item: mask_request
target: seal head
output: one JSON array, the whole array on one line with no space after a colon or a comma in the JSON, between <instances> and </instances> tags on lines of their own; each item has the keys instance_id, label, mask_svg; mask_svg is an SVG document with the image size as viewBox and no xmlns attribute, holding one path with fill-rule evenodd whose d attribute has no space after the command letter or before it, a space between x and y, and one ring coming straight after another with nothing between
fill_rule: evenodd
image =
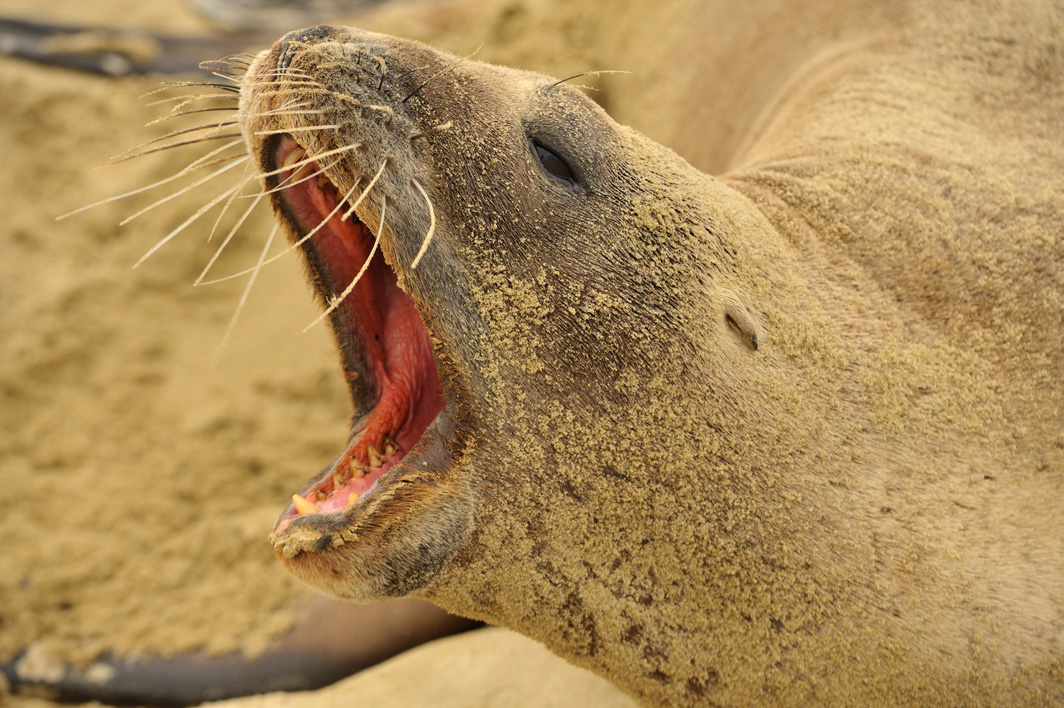
<instances>
[{"instance_id":1,"label":"seal head","mask_svg":"<svg viewBox=\"0 0 1064 708\"><path fill-rule=\"evenodd\" d=\"M329 314L356 411L347 450L308 483L294 504L285 511L272 537L278 554L302 578L341 597L364 600L410 593L428 584L469 537L472 515L486 487L531 496L554 494L562 480L549 460L529 449L514 459L515 430L535 427L542 439L561 441L567 432L551 432L578 409L597 419L614 406L633 407L630 382L663 361L655 332L681 309L673 305L681 289L669 285L668 269L681 266L661 256L656 235L631 227L632 209L654 207L655 193L680 177L659 178L631 147L644 139L617 125L583 93L548 77L468 62L413 42L343 28L317 27L289 34L256 60L246 76L241 119L281 220L305 256L311 279ZM723 303L718 318L722 337L751 316L726 315ZM647 211L641 217L659 228L674 215ZM678 336L673 353L680 358L687 346ZM685 225L705 235L705 224Z\"/></svg>"}]
</instances>

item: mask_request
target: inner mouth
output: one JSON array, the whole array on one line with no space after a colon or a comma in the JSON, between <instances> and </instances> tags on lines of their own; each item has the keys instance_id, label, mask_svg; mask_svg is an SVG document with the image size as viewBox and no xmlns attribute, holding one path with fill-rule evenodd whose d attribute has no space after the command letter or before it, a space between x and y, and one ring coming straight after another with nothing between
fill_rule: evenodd
<instances>
[{"instance_id":1,"label":"inner mouth","mask_svg":"<svg viewBox=\"0 0 1064 708\"><path fill-rule=\"evenodd\" d=\"M296 494L275 529L277 534L298 517L316 514L337 514L353 508L380 483L389 470L413 448L446 404L427 329L412 299L398 287L396 275L378 248L357 284L330 316L352 397L354 412L349 442L343 453L308 482L300 494ZM275 178L286 187L278 193L278 204L300 238L318 229L303 246L313 283L326 304L341 296L358 274L373 249L374 236L350 209L350 204L340 204L340 193L315 162L298 166L308 155L290 136L280 138L273 154L277 169L284 170Z\"/></svg>"}]
</instances>

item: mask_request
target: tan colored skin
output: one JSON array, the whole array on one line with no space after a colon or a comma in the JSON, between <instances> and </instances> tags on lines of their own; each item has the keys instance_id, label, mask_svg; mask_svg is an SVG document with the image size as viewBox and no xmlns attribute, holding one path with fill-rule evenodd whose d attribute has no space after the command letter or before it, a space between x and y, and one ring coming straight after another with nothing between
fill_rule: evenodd
<instances>
[{"instance_id":1,"label":"tan colored skin","mask_svg":"<svg viewBox=\"0 0 1064 708\"><path fill-rule=\"evenodd\" d=\"M1064 415L1062 198L1064 74L1043 14L1062 17L1056 8L1031 2L1020 14L980 10L954 17L914 16L911 30L830 53L803 71L750 140L742 169L719 179L703 175L667 149L614 122L580 91L543 76L466 61L405 40L335 27L289 38L256 59L248 78L269 75L282 53L321 85L392 116L322 91L304 93L324 114L299 117L261 116L294 96L246 88L242 108L250 146L272 170L260 130L341 123L340 130L297 134L313 155L347 143L365 143L328 174L342 193L390 159L375 196L358 213L376 232L382 195L389 201L382 250L426 320L448 401L442 425L412 449L375 496L344 514L303 516L272 539L277 553L294 573L330 594L359 601L410 594L537 638L557 653L610 679L647 706L1055 704L1064 701ZM529 134L542 136L567 158L583 188L574 193L547 178L529 150ZM417 270L408 268L429 228L428 208L411 180L425 184L436 218L435 238ZM447 121L452 127L411 142L410 137Z\"/></svg>"}]
</instances>

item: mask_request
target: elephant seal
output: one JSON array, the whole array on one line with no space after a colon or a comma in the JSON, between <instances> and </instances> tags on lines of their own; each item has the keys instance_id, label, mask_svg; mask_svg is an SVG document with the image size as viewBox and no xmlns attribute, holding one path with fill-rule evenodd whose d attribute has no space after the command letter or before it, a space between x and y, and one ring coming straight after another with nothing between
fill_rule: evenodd
<instances>
[{"instance_id":1,"label":"elephant seal","mask_svg":"<svg viewBox=\"0 0 1064 708\"><path fill-rule=\"evenodd\" d=\"M270 536L277 556L299 577L332 595L362 602L412 594L464 615L513 628L614 682L646 706L1043 704L1064 701L1064 542L1059 527L1064 485L1061 196L1063 91L1059 26L1059 9L1033 2L1022 9L920 16L907 31L829 51L799 73L752 131L743 162L724 178L705 176L668 149L613 121L578 89L550 77L469 61L408 40L325 25L290 33L252 62L242 82L240 122L279 219L301 251L332 326L355 411L349 446L295 495Z\"/></svg>"}]
</instances>

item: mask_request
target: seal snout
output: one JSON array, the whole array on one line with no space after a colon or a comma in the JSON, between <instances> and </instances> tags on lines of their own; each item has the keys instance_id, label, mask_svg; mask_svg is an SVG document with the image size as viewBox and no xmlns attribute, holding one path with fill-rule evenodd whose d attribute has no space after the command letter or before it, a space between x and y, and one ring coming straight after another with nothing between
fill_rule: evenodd
<instances>
[{"instance_id":1,"label":"seal snout","mask_svg":"<svg viewBox=\"0 0 1064 708\"><path fill-rule=\"evenodd\" d=\"M280 73L287 70L297 52L311 43L325 39L335 34L336 28L329 25L320 25L293 31L285 35L278 43L278 49L277 68Z\"/></svg>"}]
</instances>

